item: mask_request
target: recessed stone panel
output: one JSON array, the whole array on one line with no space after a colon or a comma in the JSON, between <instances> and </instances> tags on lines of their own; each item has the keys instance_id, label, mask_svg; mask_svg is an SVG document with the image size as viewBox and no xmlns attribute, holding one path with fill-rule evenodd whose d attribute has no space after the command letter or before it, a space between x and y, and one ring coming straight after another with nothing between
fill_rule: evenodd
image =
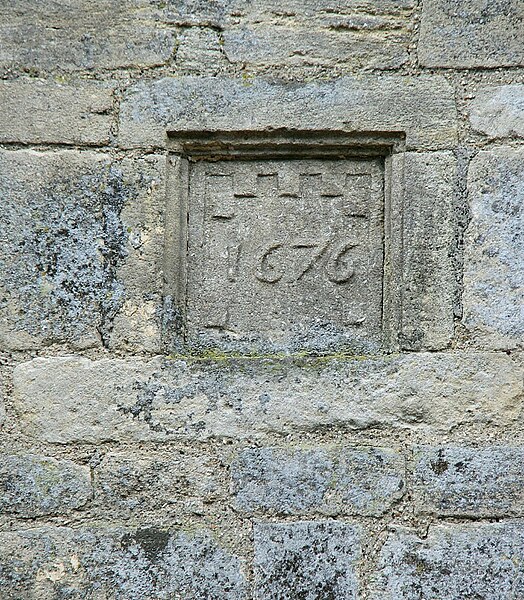
<instances>
[{"instance_id":1,"label":"recessed stone panel","mask_svg":"<svg viewBox=\"0 0 524 600\"><path fill-rule=\"evenodd\" d=\"M383 221L383 172L381 158L366 160L317 160L313 159L201 161L191 166L189 182L187 280L187 335L205 345L243 340L247 343L268 344L279 349L309 346L321 349L341 343L368 347L380 345L382 324Z\"/></svg>"}]
</instances>

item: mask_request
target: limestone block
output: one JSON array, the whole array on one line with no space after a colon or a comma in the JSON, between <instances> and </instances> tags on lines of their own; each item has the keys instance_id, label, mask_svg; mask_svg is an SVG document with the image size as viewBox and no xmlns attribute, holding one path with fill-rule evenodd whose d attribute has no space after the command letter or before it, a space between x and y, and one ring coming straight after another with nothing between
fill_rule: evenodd
<instances>
[{"instance_id":1,"label":"limestone block","mask_svg":"<svg viewBox=\"0 0 524 600\"><path fill-rule=\"evenodd\" d=\"M202 456L191 456L184 452L171 450L168 457L158 454L142 453L138 456L130 452L112 452L106 455L94 469L94 498L105 514L116 512L125 518L129 517L138 512L142 515L150 511L160 512L165 508L179 510L194 500L209 502L213 501L221 491L215 466L210 459Z\"/></svg>"},{"instance_id":2,"label":"limestone block","mask_svg":"<svg viewBox=\"0 0 524 600\"><path fill-rule=\"evenodd\" d=\"M518 516L524 514L524 499L522 491L524 487L524 447L493 446L477 448L441 446L443 447L418 447L415 452L416 463L414 485L416 502L420 513L435 513L442 516L501 517L514 515Z\"/></svg>"},{"instance_id":3,"label":"limestone block","mask_svg":"<svg viewBox=\"0 0 524 600\"><path fill-rule=\"evenodd\" d=\"M71 509L77 509L83 506L90 500L92 493L89 467L78 465L69 460L57 460L50 457L26 454L0 456L0 511L5 514L15 514L24 518L68 513Z\"/></svg>"},{"instance_id":4,"label":"limestone block","mask_svg":"<svg viewBox=\"0 0 524 600\"><path fill-rule=\"evenodd\" d=\"M48 72L105 69L128 67L150 67L166 63L173 53L176 41L174 31L164 27L161 21L162 13L146 0L124 0L116 3L110 0L93 0L87 9L83 0L74 0L66 5L32 0L19 0L0 7L0 33L3 43L0 52L0 67Z\"/></svg>"},{"instance_id":5,"label":"limestone block","mask_svg":"<svg viewBox=\"0 0 524 600\"><path fill-rule=\"evenodd\" d=\"M113 598L117 600L142 600L146 598L212 598L218 600L245 600L247 586L238 558L216 544L207 531L197 531L192 535L158 529L128 529L100 526L95 528L75 530L63 527L51 527L0 533L0 581L3 597L7 600L22 598L29 600L49 600L68 597L89 598Z\"/></svg>"},{"instance_id":6,"label":"limestone block","mask_svg":"<svg viewBox=\"0 0 524 600\"><path fill-rule=\"evenodd\" d=\"M424 66L435 67L463 67L468 68L481 67L520 66L524 65L524 47L522 43L524 32L524 8L520 0L503 0L495 2L491 0L467 0L459 3L454 0L426 0L423 5L419 47L419 59Z\"/></svg>"},{"instance_id":7,"label":"limestone block","mask_svg":"<svg viewBox=\"0 0 524 600\"><path fill-rule=\"evenodd\" d=\"M255 557L254 561L255 575L255 599L260 600L271 598L306 598L310 600L324 600L328 598L343 598L349 600L357 599L358 583L354 568L360 556L360 532L358 527L335 521L303 521L305 522L255 524L254 531Z\"/></svg>"},{"instance_id":8,"label":"limestone block","mask_svg":"<svg viewBox=\"0 0 524 600\"><path fill-rule=\"evenodd\" d=\"M1 288L0 323L0 343L3 348L29 348L60 341L83 347L111 343L115 346L137 346L157 348L159 340L158 329L160 318L156 312L161 302L161 264L163 249L163 163L160 157L117 161L102 153L70 151L45 152L5 150L0 155L0 190L3 200L3 218L0 223L0 239L5 240L0 257Z\"/></svg>"},{"instance_id":9,"label":"limestone block","mask_svg":"<svg viewBox=\"0 0 524 600\"><path fill-rule=\"evenodd\" d=\"M511 137L524 138L524 84L511 84L482 88L476 95L475 99L470 103L469 116L471 126L474 130L484 134L493 139Z\"/></svg>"},{"instance_id":10,"label":"limestone block","mask_svg":"<svg viewBox=\"0 0 524 600\"><path fill-rule=\"evenodd\" d=\"M338 24L349 29L367 29L375 27L389 25L393 28L399 17L409 16L416 5L415 0L360 0L354 8L343 0L327 0L320 4L315 0L287 0L285 6L278 0L223 0L219 2L211 2L203 0L168 0L165 9L165 20L184 26L196 25L200 26L207 25L222 28L239 23L281 22L282 21Z\"/></svg>"},{"instance_id":11,"label":"limestone block","mask_svg":"<svg viewBox=\"0 0 524 600\"><path fill-rule=\"evenodd\" d=\"M120 113L119 142L123 147L165 146L167 130L260 130L283 127L294 129L344 129L350 131L406 131L408 148L425 149L439 149L453 146L456 142L456 111L452 88L444 78L439 76L424 76L415 78L392 76L341 77L335 81L293 84L275 83L257 79L244 81L236 79L216 78L167 78L151 82L141 82L128 88L122 101Z\"/></svg>"},{"instance_id":12,"label":"limestone block","mask_svg":"<svg viewBox=\"0 0 524 600\"><path fill-rule=\"evenodd\" d=\"M310 512L318 512L325 515L356 514L378 516L386 511L394 502L402 497L405 488L403 458L394 451L377 448L327 448L321 449L300 449L288 450L277 448L250 448L243 450L231 465L232 491L236 508L246 512L266 512L280 514L306 514Z\"/></svg>"},{"instance_id":13,"label":"limestone block","mask_svg":"<svg viewBox=\"0 0 524 600\"><path fill-rule=\"evenodd\" d=\"M494 150L480 152L471 163L468 175L468 195L471 218L465 237L464 278L463 304L464 308L464 323L478 346L507 349L521 345L524 341L524 241L524 149L504 147Z\"/></svg>"},{"instance_id":14,"label":"limestone block","mask_svg":"<svg viewBox=\"0 0 524 600\"><path fill-rule=\"evenodd\" d=\"M297 27L295 21L291 22L285 27L273 24L231 27L224 32L224 52L230 62L256 66L312 67L313 66L367 68L380 68L387 69L398 68L408 61L408 37L406 32L377 30L371 31L355 26L344 27L347 21L333 18L332 23L323 28Z\"/></svg>"},{"instance_id":15,"label":"limestone block","mask_svg":"<svg viewBox=\"0 0 524 600\"><path fill-rule=\"evenodd\" d=\"M403 277L401 346L409 350L445 348L450 342L454 331L453 303L457 285L453 257L456 252L455 227L453 206L456 171L456 160L452 153L406 153L404 159L405 178L403 220Z\"/></svg>"},{"instance_id":16,"label":"limestone block","mask_svg":"<svg viewBox=\"0 0 524 600\"><path fill-rule=\"evenodd\" d=\"M437 598L441 600L452 600L471 598L483 598L491 600L505 600L520 598L524 593L524 575L521 567L524 556L524 531L521 524L507 523L431 526L427 537L422 539L411 533L402 531L391 534L382 549L378 564L373 598L379 600L417 600L421 598Z\"/></svg>"},{"instance_id":17,"label":"limestone block","mask_svg":"<svg viewBox=\"0 0 524 600\"><path fill-rule=\"evenodd\" d=\"M89 82L73 84L60 84L48 81L32 80L19 80L15 81L0 81L0 103L2 107L0 114L0 142L40 143L55 143L101 145L109 142L112 119L112 89L107 85Z\"/></svg>"},{"instance_id":18,"label":"limestone block","mask_svg":"<svg viewBox=\"0 0 524 600\"><path fill-rule=\"evenodd\" d=\"M95 361L76 357L40 358L18 365L14 371L15 402L23 431L45 441L58 443L130 440L201 439L212 437L241 438L263 438L271 433L326 431L326 427L358 430L373 427L409 428L438 432L474 423L508 425L517 419L522 409L523 390L522 365L519 359L504 354L484 352L419 353L401 356L314 360L206 361L150 359L106 359Z\"/></svg>"}]
</instances>

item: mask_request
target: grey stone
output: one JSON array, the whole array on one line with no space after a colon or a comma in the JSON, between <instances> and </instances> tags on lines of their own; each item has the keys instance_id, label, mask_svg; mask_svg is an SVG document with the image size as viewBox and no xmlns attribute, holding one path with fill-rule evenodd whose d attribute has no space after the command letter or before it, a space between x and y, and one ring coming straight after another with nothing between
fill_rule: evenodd
<instances>
[{"instance_id":1,"label":"grey stone","mask_svg":"<svg viewBox=\"0 0 524 600\"><path fill-rule=\"evenodd\" d=\"M228 63L223 50L223 42L220 37L218 32L214 29L202 27L189 27L180 33L177 47L175 64L178 72L185 75L215 75L227 69Z\"/></svg>"},{"instance_id":2,"label":"grey stone","mask_svg":"<svg viewBox=\"0 0 524 600\"><path fill-rule=\"evenodd\" d=\"M471 163L468 175L468 195L471 219L465 235L464 288L463 296L464 314L463 322L478 346L498 348L511 348L521 345L524 341L524 263L522 259L524 252L524 149L504 147L494 150L480 152Z\"/></svg>"},{"instance_id":3,"label":"grey stone","mask_svg":"<svg viewBox=\"0 0 524 600\"><path fill-rule=\"evenodd\" d=\"M164 27L161 21L162 12L154 7L154 3L143 0L126 0L116 3L111 0L92 0L87 11L83 0L73 0L66 5L30 0L17 0L17 3L7 3L0 7L0 33L3 43L0 52L0 67L30 71L66 71L105 69L140 66L149 67L165 64L172 55L176 41L174 31ZM31 19L26 18L31 13Z\"/></svg>"},{"instance_id":4,"label":"grey stone","mask_svg":"<svg viewBox=\"0 0 524 600\"><path fill-rule=\"evenodd\" d=\"M524 138L524 84L508 84L483 88L477 93L469 108L469 117L471 125L474 130L482 133L493 139L511 137Z\"/></svg>"},{"instance_id":5,"label":"grey stone","mask_svg":"<svg viewBox=\"0 0 524 600\"><path fill-rule=\"evenodd\" d=\"M69 460L57 460L51 457L28 454L6 455L0 457L0 511L5 514L15 514L25 518L66 513L73 509L77 509L85 505L92 498L92 491L89 467L78 465Z\"/></svg>"},{"instance_id":6,"label":"grey stone","mask_svg":"<svg viewBox=\"0 0 524 600\"><path fill-rule=\"evenodd\" d=\"M333 14L333 20L324 28L311 27L306 24L302 27L287 23L283 26L274 24L231 27L224 32L224 51L229 61L250 66L281 66L289 68L328 67L332 70L335 65L345 68L374 68L391 69L400 67L408 61L408 37L405 31L399 30L387 31L387 24L371 32L365 27L358 27L358 22L347 17L337 19Z\"/></svg>"},{"instance_id":7,"label":"grey stone","mask_svg":"<svg viewBox=\"0 0 524 600\"><path fill-rule=\"evenodd\" d=\"M306 600L334 600L341 598L349 600L357 598L358 588L355 566L360 557L360 532L358 527L335 521L301 522L273 524L255 524L254 532L255 557L254 561L255 577L255 598L262 600L273 598L283 600L293 600L299 598Z\"/></svg>"},{"instance_id":8,"label":"grey stone","mask_svg":"<svg viewBox=\"0 0 524 600\"><path fill-rule=\"evenodd\" d=\"M4 600L50 600L72 598L110 598L116 600L130 600L183 598L189 600L208 598L220 600L243 600L246 596L247 585L241 570L240 560L216 544L207 532L200 531L191 536L185 534L157 529L122 529L101 527L76 530L58 527L49 527L30 530L0 533L0 582Z\"/></svg>"},{"instance_id":9,"label":"grey stone","mask_svg":"<svg viewBox=\"0 0 524 600\"><path fill-rule=\"evenodd\" d=\"M453 304L456 291L456 275L453 262L456 247L453 205L456 173L456 161L452 153L406 153L404 157L406 178L402 215L403 223L403 275L401 347L412 350L445 348L449 345L454 332L454 317Z\"/></svg>"},{"instance_id":10,"label":"grey stone","mask_svg":"<svg viewBox=\"0 0 524 600\"><path fill-rule=\"evenodd\" d=\"M107 85L90 82L83 82L76 84L61 84L33 79L34 80L0 81L0 103L2 107L0 114L0 142L86 144L108 144L112 119L112 88Z\"/></svg>"},{"instance_id":11,"label":"grey stone","mask_svg":"<svg viewBox=\"0 0 524 600\"><path fill-rule=\"evenodd\" d=\"M112 336L114 345L140 345L154 349L158 349L160 317L156 313L161 304L161 264L163 248L163 174L159 156L141 160L112 161L107 154L72 151L46 152L24 151L3 151L0 155L0 190L3 200L3 218L0 224L0 239L4 240L0 261L1 285L0 338L4 348L29 348L64 340L80 348L108 343Z\"/></svg>"},{"instance_id":12,"label":"grey stone","mask_svg":"<svg viewBox=\"0 0 524 600\"><path fill-rule=\"evenodd\" d=\"M499 600L513 600L524 596L524 571L522 567L524 556L524 531L521 524L506 523L476 525L451 525L431 526L427 537L422 539L413 534L401 531L390 535L381 551L376 573L373 598L379 600L418 600L422 598L444 600L472 599Z\"/></svg>"},{"instance_id":13,"label":"grey stone","mask_svg":"<svg viewBox=\"0 0 524 600\"><path fill-rule=\"evenodd\" d=\"M424 66L457 67L473 68L477 67L524 66L524 47L521 40L524 35L524 9L521 0L470 0L458 3L454 0L426 0L423 5L419 46L419 60Z\"/></svg>"},{"instance_id":14,"label":"grey stone","mask_svg":"<svg viewBox=\"0 0 524 600\"><path fill-rule=\"evenodd\" d=\"M355 353L375 351L382 346L383 257L384 218L383 171L380 159L358 160L309 160L277 160L201 161L191 167L188 208L187 269L180 269L186 288L185 308L186 340L195 347L226 348L248 353L255 348L265 352L350 350Z\"/></svg>"},{"instance_id":15,"label":"grey stone","mask_svg":"<svg viewBox=\"0 0 524 600\"><path fill-rule=\"evenodd\" d=\"M211 437L244 438L265 438L269 433L310 432L333 428L356 430L372 427L412 428L424 431L443 431L470 424L505 426L515 422L521 412L523 395L522 365L519 359L499 353L479 352L452 352L448 353L424 353L376 358L244 361L224 360L217 361L145 359L140 358L92 360L72 357L40 358L18 365L14 371L14 399L23 431L40 439L56 443L84 442L93 443L108 440L126 440L205 439Z\"/></svg>"},{"instance_id":16,"label":"grey stone","mask_svg":"<svg viewBox=\"0 0 524 600\"><path fill-rule=\"evenodd\" d=\"M419 447L414 454L416 463L414 477L415 500L420 513L435 513L443 516L500 517L513 515L518 516L524 514L524 451L522 447L493 446L478 448L441 446L443 447Z\"/></svg>"},{"instance_id":17,"label":"grey stone","mask_svg":"<svg viewBox=\"0 0 524 600\"><path fill-rule=\"evenodd\" d=\"M394 451L377 448L326 448L322 449L300 449L288 450L276 448L252 448L243 450L231 465L232 491L237 509L248 512L265 511L278 514L304 514L316 512L327 515L354 514L380 516L402 497L405 488L403 458Z\"/></svg>"},{"instance_id":18,"label":"grey stone","mask_svg":"<svg viewBox=\"0 0 524 600\"><path fill-rule=\"evenodd\" d=\"M218 28L224 29L233 24L241 23L280 22L316 24L320 26L341 22L349 29L370 28L361 24L378 22L384 27L399 28L399 17L409 17L415 5L415 0L360 0L354 11L342 0L326 0L320 4L314 0L287 0L285 7L279 0L225 0L214 2L199 0L168 0L165 9L165 20L184 26L207 25Z\"/></svg>"},{"instance_id":19,"label":"grey stone","mask_svg":"<svg viewBox=\"0 0 524 600\"><path fill-rule=\"evenodd\" d=\"M125 147L164 146L166 142L166 131L193 130L261 130L281 127L306 130L343 129L350 131L406 132L407 148L426 149L439 149L449 147L456 143L457 127L455 106L452 88L444 78L439 76L404 77L394 76L366 77L343 77L331 82L295 83L291 84L275 83L257 79L247 81L223 78L167 78L151 82L141 82L128 88L123 98L120 111L119 144Z\"/></svg>"},{"instance_id":20,"label":"grey stone","mask_svg":"<svg viewBox=\"0 0 524 600\"><path fill-rule=\"evenodd\" d=\"M215 500L220 493L220 484L218 480L216 467L209 458L189 456L184 452L171 450L168 458L160 454L143 453L139 456L130 452L113 452L106 455L94 469L94 498L105 512L115 510L126 519L138 512L142 515L148 512L160 512L165 508L174 511L178 511L186 506L190 506L193 500L208 502Z\"/></svg>"}]
</instances>

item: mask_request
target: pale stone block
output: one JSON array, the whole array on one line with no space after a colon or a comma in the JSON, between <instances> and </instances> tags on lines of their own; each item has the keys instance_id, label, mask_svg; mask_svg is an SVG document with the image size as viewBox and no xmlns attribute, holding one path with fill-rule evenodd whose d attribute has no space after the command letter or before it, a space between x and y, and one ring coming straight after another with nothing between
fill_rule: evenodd
<instances>
[{"instance_id":1,"label":"pale stone block","mask_svg":"<svg viewBox=\"0 0 524 600\"><path fill-rule=\"evenodd\" d=\"M493 150L480 152L472 161L468 175L468 195L471 218L465 237L464 276L463 281L464 287L463 298L464 316L463 321L477 346L507 349L522 346L524 338L524 149L503 147Z\"/></svg>"},{"instance_id":2,"label":"pale stone block","mask_svg":"<svg viewBox=\"0 0 524 600\"><path fill-rule=\"evenodd\" d=\"M461 68L517 66L524 66L524 46L522 42L524 34L524 7L521 0L504 0L497 2L490 0L469 0L458 2L454 0L425 0L423 5L419 46L419 59L424 66L433 67L450 67Z\"/></svg>"},{"instance_id":3,"label":"pale stone block","mask_svg":"<svg viewBox=\"0 0 524 600\"><path fill-rule=\"evenodd\" d=\"M354 514L380 516L401 498L405 491L404 459L394 451L380 448L356 448L334 447L286 450L275 448L251 448L243 450L231 465L232 491L237 509L247 512L266 512L274 514L304 514L317 512L325 515Z\"/></svg>"},{"instance_id":4,"label":"pale stone block","mask_svg":"<svg viewBox=\"0 0 524 600\"><path fill-rule=\"evenodd\" d=\"M482 352L426 353L365 359L286 361L195 361L152 359L107 359L96 361L71 357L39 359L20 364L14 371L15 400L23 431L39 439L56 443L132 440L205 439L211 437L262 439L272 433L324 431L326 427L358 430L373 427L412 428L428 432L440 432L465 425L478 423L504 426L515 422L522 409L523 390L522 363L505 354Z\"/></svg>"},{"instance_id":5,"label":"pale stone block","mask_svg":"<svg viewBox=\"0 0 524 600\"><path fill-rule=\"evenodd\" d=\"M428 535L422 539L414 534L403 530L390 535L381 551L373 586L373 598L377 600L417 600L421 598L437 598L441 600L453 600L471 598L483 598L491 600L507 600L524 596L524 579L521 565L524 558L524 531L521 523L492 523L486 524L430 526Z\"/></svg>"},{"instance_id":6,"label":"pale stone block","mask_svg":"<svg viewBox=\"0 0 524 600\"><path fill-rule=\"evenodd\" d=\"M482 88L476 95L474 100L470 103L469 116L470 122L473 129L494 139L512 137L524 138L524 84L509 84L505 85Z\"/></svg>"},{"instance_id":7,"label":"pale stone block","mask_svg":"<svg viewBox=\"0 0 524 600\"><path fill-rule=\"evenodd\" d=\"M496 517L521 516L524 512L524 448L505 446L486 446L478 448L449 446L433 447L426 446L415 449L415 459L416 463L414 475L415 502L420 513L432 513L444 516Z\"/></svg>"},{"instance_id":8,"label":"pale stone block","mask_svg":"<svg viewBox=\"0 0 524 600\"><path fill-rule=\"evenodd\" d=\"M123 98L120 113L119 142L123 147L165 146L167 131L194 130L260 130L283 127L293 129L311 130L339 129L353 131L406 132L407 148L426 149L438 149L452 147L456 142L457 130L456 111L453 89L442 76L407 77L391 76L371 77L367 75L358 77L343 77L331 82L317 82L301 84L276 84L257 79L246 81L222 78L167 78L152 82L141 82L129 88Z\"/></svg>"},{"instance_id":9,"label":"pale stone block","mask_svg":"<svg viewBox=\"0 0 524 600\"><path fill-rule=\"evenodd\" d=\"M83 82L76 84L58 84L53 82L37 80L20 80L16 81L0 81L0 142L43 143L55 143L100 145L107 144L110 138L110 130L113 119L112 114L112 88L104 84Z\"/></svg>"}]
</instances>

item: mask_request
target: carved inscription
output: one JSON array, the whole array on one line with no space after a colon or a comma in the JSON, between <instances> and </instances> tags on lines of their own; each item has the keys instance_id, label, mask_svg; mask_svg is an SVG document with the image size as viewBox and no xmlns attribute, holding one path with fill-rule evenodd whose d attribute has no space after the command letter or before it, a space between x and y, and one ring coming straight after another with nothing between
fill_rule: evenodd
<instances>
[{"instance_id":1,"label":"carved inscription","mask_svg":"<svg viewBox=\"0 0 524 600\"><path fill-rule=\"evenodd\" d=\"M383 201L382 166L378 159L363 160L330 160L236 161L198 162L192 168L190 179L189 212L187 316L189 331L224 333L231 337L265 338L283 346L298 332L324 327L353 339L378 341L381 328L383 251Z\"/></svg>"}]
</instances>

